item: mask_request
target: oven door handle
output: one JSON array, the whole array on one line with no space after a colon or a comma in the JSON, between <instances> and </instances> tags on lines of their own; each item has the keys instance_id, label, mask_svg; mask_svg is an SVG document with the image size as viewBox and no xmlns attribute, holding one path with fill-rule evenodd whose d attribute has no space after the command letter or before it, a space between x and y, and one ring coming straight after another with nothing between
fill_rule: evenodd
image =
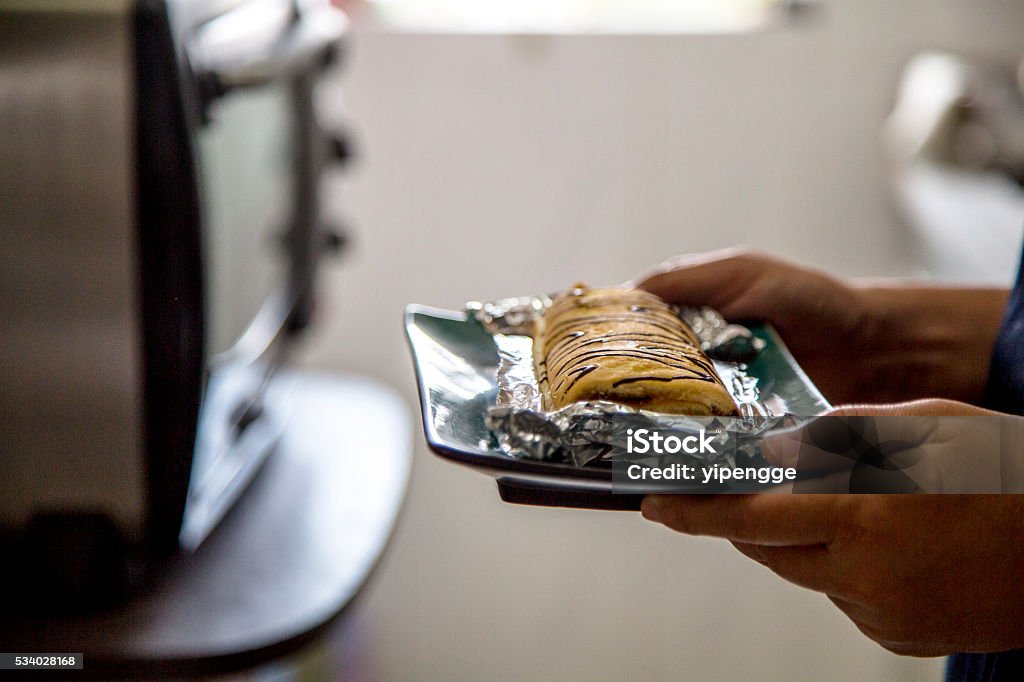
<instances>
[{"instance_id":1,"label":"oven door handle","mask_svg":"<svg viewBox=\"0 0 1024 682\"><path fill-rule=\"evenodd\" d=\"M325 1L254 0L209 21L198 28L189 42L188 57L193 72L207 101L213 100L234 89L258 86L313 70L329 61L347 28L347 15Z\"/></svg>"}]
</instances>

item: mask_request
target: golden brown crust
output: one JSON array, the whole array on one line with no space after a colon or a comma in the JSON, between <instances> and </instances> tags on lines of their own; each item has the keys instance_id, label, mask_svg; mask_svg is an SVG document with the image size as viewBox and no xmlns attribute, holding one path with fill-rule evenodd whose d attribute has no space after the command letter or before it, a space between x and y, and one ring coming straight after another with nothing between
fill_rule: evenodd
<instances>
[{"instance_id":1,"label":"golden brown crust","mask_svg":"<svg viewBox=\"0 0 1024 682\"><path fill-rule=\"evenodd\" d=\"M548 408L558 409L577 401L605 400L665 413L695 415L736 415L736 406L707 356L700 350L698 340L692 330L657 296L640 290L609 288L590 289L579 286L558 297L535 325L534 352L538 375Z\"/></svg>"}]
</instances>

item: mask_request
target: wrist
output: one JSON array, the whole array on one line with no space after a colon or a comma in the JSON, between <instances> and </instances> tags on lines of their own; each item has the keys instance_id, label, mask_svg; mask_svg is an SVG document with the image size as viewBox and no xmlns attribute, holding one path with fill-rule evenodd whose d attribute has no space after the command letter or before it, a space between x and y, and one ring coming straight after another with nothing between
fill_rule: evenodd
<instances>
[{"instance_id":1,"label":"wrist","mask_svg":"<svg viewBox=\"0 0 1024 682\"><path fill-rule=\"evenodd\" d=\"M1007 289L992 288L936 287L879 283L858 283L853 286L859 294L870 322L868 326L873 335L888 337L887 341L907 348L966 347L973 349L983 346L985 352L989 352L995 340L1003 317L1009 294Z\"/></svg>"},{"instance_id":2,"label":"wrist","mask_svg":"<svg viewBox=\"0 0 1024 682\"><path fill-rule=\"evenodd\" d=\"M867 362L876 384L897 387L902 391L901 399L924 397L944 397L971 402L979 401L987 379L993 345L1000 326L1008 296L1007 289L984 289L951 287L903 286L898 284L870 283L856 286L866 312L864 326L870 357Z\"/></svg>"}]
</instances>

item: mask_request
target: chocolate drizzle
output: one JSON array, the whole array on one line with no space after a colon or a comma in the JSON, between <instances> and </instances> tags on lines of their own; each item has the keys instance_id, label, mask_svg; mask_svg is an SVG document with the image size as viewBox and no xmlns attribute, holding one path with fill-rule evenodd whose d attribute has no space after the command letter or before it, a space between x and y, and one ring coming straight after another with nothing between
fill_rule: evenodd
<instances>
[{"instance_id":1,"label":"chocolate drizzle","mask_svg":"<svg viewBox=\"0 0 1024 682\"><path fill-rule=\"evenodd\" d=\"M597 365L588 365L581 368L578 368L567 374L575 375L569 386L564 390L568 391L584 376L599 368ZM565 378L564 377L560 383L564 382Z\"/></svg>"},{"instance_id":2,"label":"chocolate drizzle","mask_svg":"<svg viewBox=\"0 0 1024 682\"><path fill-rule=\"evenodd\" d=\"M626 323L635 323L638 319L637 315L626 312L618 313L575 316L559 323L545 333L554 336L573 327L588 325L595 325L608 324L610 328ZM649 316L643 315L643 324L656 328L675 336L681 335L685 338L691 338L696 345L696 338L691 331L684 327L678 318L660 319L653 315Z\"/></svg>"},{"instance_id":3,"label":"chocolate drizzle","mask_svg":"<svg viewBox=\"0 0 1024 682\"><path fill-rule=\"evenodd\" d=\"M625 378L617 381L612 384L612 388L616 388L622 385L645 381L670 382L681 380L693 379L694 377L690 375L684 375L680 376L664 377L648 376L644 376ZM705 376L700 380L707 381L715 381L715 378L711 376Z\"/></svg>"}]
</instances>

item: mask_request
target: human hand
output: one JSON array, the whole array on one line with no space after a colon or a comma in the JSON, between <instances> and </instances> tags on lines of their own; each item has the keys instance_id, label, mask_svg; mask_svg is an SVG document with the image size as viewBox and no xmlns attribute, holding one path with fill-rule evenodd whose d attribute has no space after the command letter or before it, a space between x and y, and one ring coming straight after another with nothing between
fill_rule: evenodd
<instances>
[{"instance_id":1,"label":"human hand","mask_svg":"<svg viewBox=\"0 0 1024 682\"><path fill-rule=\"evenodd\" d=\"M730 540L740 551L792 583L826 594L865 635L896 654L938 656L960 651L989 652L1024 647L1024 594L1018 582L1024 567L1024 497L1013 495L763 495L648 496L643 503L643 515L685 534L714 536Z\"/></svg>"},{"instance_id":2,"label":"human hand","mask_svg":"<svg viewBox=\"0 0 1024 682\"><path fill-rule=\"evenodd\" d=\"M794 584L826 594L867 636L895 653L932 657L959 651L999 651L1024 646L1024 594L1016 580L1024 569L1024 495L881 495L763 494L759 495L649 495L641 506L644 516L683 533L727 538L743 553ZM881 421L860 432L898 438L916 446L916 453L890 469L880 469L875 475L904 475L922 487L979 489L997 482L1015 492L1024 492L1021 460L1024 455L1024 418L984 411L952 401L929 400L899 405L842 408L832 412L838 417L860 416ZM777 465L822 467L848 461L827 444L817 457L806 450L810 439L798 437L766 445L765 456ZM852 467L839 465L840 469L819 479L803 480L777 492L850 491ZM985 426L951 429L949 415L957 415L962 427L978 420Z\"/></svg>"},{"instance_id":3,"label":"human hand","mask_svg":"<svg viewBox=\"0 0 1024 682\"><path fill-rule=\"evenodd\" d=\"M672 259L630 283L677 304L713 306L730 320L761 319L773 323L807 374L833 403L902 401L931 395L973 402L980 398L987 378L990 356L1007 297L1007 290L896 286L879 283L853 283L773 258L744 251L729 250Z\"/></svg>"},{"instance_id":4,"label":"human hand","mask_svg":"<svg viewBox=\"0 0 1024 682\"><path fill-rule=\"evenodd\" d=\"M804 478L777 492L822 493L1024 493L1024 417L1004 414L949 400L929 399L889 405L852 405L835 408L797 428L771 432L761 441L761 453L771 465L817 475Z\"/></svg>"}]
</instances>

